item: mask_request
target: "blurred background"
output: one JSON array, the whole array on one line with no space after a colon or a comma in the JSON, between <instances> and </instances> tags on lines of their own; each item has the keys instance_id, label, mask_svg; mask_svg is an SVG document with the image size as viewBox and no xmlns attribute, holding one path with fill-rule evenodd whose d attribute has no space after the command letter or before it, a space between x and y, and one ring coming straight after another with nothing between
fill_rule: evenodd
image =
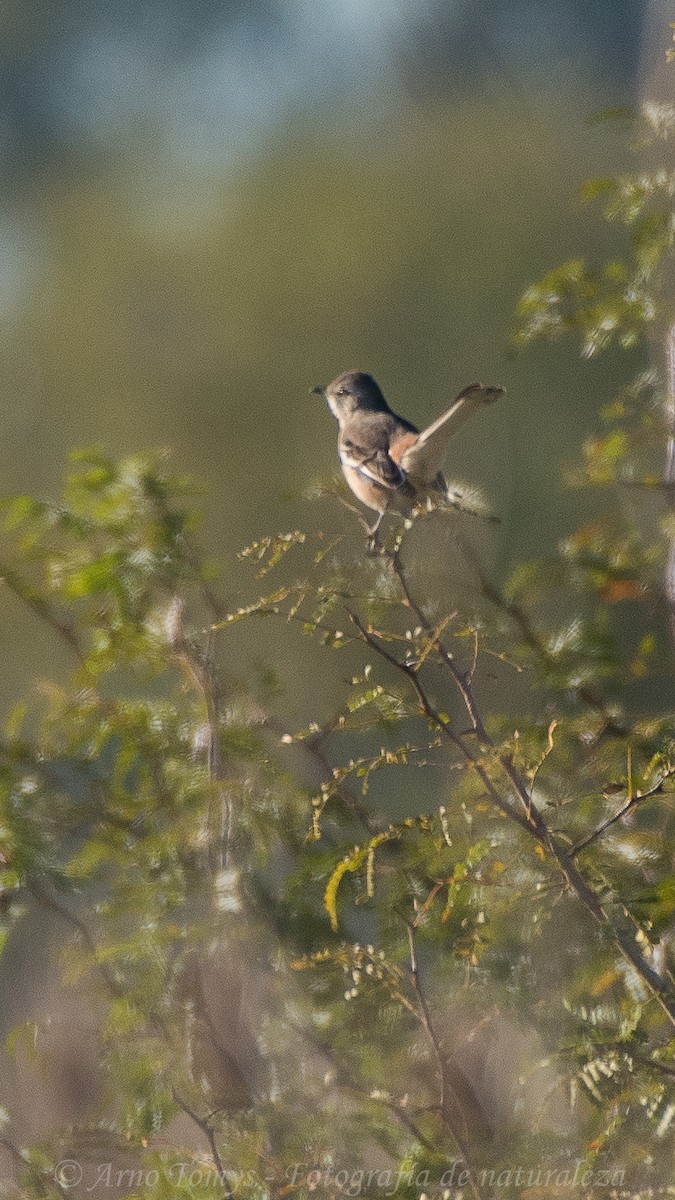
<instances>
[{"instance_id":1,"label":"blurred background","mask_svg":"<svg viewBox=\"0 0 675 1200\"><path fill-rule=\"evenodd\" d=\"M597 111L638 98L644 85L640 65L646 35L663 57L672 5L663 0L513 0L246 0L60 0L22 0L2 8L0 269L1 491L57 491L70 447L99 443L121 452L168 446L176 470L194 473L206 482L204 542L226 565L230 597L238 595L236 549L267 532L339 521L323 500L312 510L301 492L336 467L334 421L308 389L351 367L374 372L393 406L421 424L435 416L457 390L475 378L508 385L508 399L460 434L447 473L482 486L503 519L491 551L496 568L552 547L589 500L565 490L560 473L629 368L618 353L584 365L569 345L536 348L516 359L508 348L515 303L529 281L568 255L606 253L612 235L577 198L584 177L612 172L628 160L625 129L586 122ZM0 701L16 695L58 652L7 597L0 627L6 669Z\"/></svg>"}]
</instances>

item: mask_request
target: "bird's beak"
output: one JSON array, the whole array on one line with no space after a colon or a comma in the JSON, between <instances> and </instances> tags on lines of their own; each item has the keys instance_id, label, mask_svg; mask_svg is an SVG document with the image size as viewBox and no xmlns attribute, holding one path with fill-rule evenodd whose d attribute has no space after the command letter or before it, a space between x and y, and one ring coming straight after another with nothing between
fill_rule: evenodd
<instances>
[{"instance_id":1,"label":"bird's beak","mask_svg":"<svg viewBox=\"0 0 675 1200\"><path fill-rule=\"evenodd\" d=\"M315 385L310 390L310 394L316 394L321 396L325 396L325 391L326 389L324 385Z\"/></svg>"}]
</instances>

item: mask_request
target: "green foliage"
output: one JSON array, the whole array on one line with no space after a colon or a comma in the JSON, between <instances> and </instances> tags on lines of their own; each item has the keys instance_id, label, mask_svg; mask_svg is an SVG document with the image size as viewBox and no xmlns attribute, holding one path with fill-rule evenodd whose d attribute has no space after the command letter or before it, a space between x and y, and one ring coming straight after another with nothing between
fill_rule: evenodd
<instances>
[{"instance_id":1,"label":"green foliage","mask_svg":"<svg viewBox=\"0 0 675 1200\"><path fill-rule=\"evenodd\" d=\"M669 323L668 290L662 288L663 276L675 244L675 175L657 163L654 168L623 176L589 180L581 191L586 201L602 201L605 220L621 222L628 234L627 256L594 266L577 257L555 268L527 289L520 302L516 341L523 346L539 336L555 336L572 331L580 334L582 354L589 358L616 342L624 349L631 349L641 341L650 325ZM670 106L645 104L635 122L643 149L671 133L675 115Z\"/></svg>"},{"instance_id":2,"label":"green foliage","mask_svg":"<svg viewBox=\"0 0 675 1200\"><path fill-rule=\"evenodd\" d=\"M12 501L6 506L6 583L43 621L74 657L71 682L41 684L39 699L19 706L6 727L1 775L6 929L37 908L57 917L65 930L59 955L64 986L80 988L95 1012L104 1085L84 1127L109 1139L107 1157L138 1197L267 1194L268 1182L311 1191L313 1174L345 1162L350 1178L382 1162L402 1194L417 1195L414 1179L439 1180L453 1156L468 1164L475 1194L488 1195L480 1175L505 1169L512 1158L552 1171L570 1149L596 1171L620 1164L638 1188L644 1140L654 1143L650 1180L662 1178L671 1106L670 985L655 963L669 954L673 909L672 882L662 848L671 832L675 731L672 714L656 710L639 718L619 701L626 656L641 680L654 669L658 629L624 645L609 618L618 601L640 603L658 568L633 537L611 553L596 531L570 536L559 562L560 579L588 608L565 628L546 628L542 575L535 566L521 570L502 596L466 547L478 587L464 611L425 613L409 563L422 523L447 518L422 512L372 558L359 539L294 533L265 538L244 552L254 579L283 571L285 581L227 614L194 545L189 485L166 474L161 460L113 461L97 453L79 456L59 504ZM328 653L339 650L352 673L337 712L296 730L283 726L274 706L230 681L222 667L232 626L255 629L260 620L296 627ZM507 1107L490 1138L490 1101L453 1057L453 1012L461 995L470 995L476 1039L498 1019L536 1030L539 1057L526 1068L578 1096L572 1131L533 1111L522 1126ZM55 1189L54 1163L84 1155L81 1123L65 1155L63 1129L27 1151L21 1182L27 1196ZM519 714L479 709L477 697L496 669L545 698ZM392 821L391 804L415 778L426 780L424 809ZM7 1048L40 1068L40 1038L32 1022L17 1028ZM226 995L234 985L256 1006L255 1036L242 1031ZM290 754L301 753L316 782L283 765ZM217 1003L209 989L209 973L225 970ZM184 1165L195 1149L209 1157L188 1173ZM219 1029L224 1016L235 1023L235 1042Z\"/></svg>"}]
</instances>

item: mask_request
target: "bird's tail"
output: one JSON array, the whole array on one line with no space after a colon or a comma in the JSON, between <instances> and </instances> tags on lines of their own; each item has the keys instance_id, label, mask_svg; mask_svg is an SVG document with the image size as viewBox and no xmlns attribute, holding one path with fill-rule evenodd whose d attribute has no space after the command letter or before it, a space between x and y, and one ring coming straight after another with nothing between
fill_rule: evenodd
<instances>
[{"instance_id":1,"label":"bird's tail","mask_svg":"<svg viewBox=\"0 0 675 1200\"><path fill-rule=\"evenodd\" d=\"M428 483L434 480L442 467L448 443L461 424L473 413L485 405L494 401L504 394L505 389L501 387L492 387L477 383L468 386L460 393L447 411L420 433L416 441L405 450L399 464L412 480Z\"/></svg>"}]
</instances>

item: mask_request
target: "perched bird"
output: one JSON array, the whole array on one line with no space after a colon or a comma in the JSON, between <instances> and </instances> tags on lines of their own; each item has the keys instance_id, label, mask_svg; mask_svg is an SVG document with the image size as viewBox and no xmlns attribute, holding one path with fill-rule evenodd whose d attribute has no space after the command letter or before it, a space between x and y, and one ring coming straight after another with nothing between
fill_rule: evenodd
<instances>
[{"instance_id":1,"label":"perched bird","mask_svg":"<svg viewBox=\"0 0 675 1200\"><path fill-rule=\"evenodd\" d=\"M358 499L378 514L368 534L374 538L384 514L388 509L407 516L415 505L435 496L447 498L448 488L441 469L449 440L468 416L486 404L498 399L504 392L503 387L487 387L478 383L465 388L446 411L423 431L391 410L374 378L369 374L357 371L346 371L327 386L317 386L311 391L324 397L339 424L338 451L343 472L349 486Z\"/></svg>"}]
</instances>

